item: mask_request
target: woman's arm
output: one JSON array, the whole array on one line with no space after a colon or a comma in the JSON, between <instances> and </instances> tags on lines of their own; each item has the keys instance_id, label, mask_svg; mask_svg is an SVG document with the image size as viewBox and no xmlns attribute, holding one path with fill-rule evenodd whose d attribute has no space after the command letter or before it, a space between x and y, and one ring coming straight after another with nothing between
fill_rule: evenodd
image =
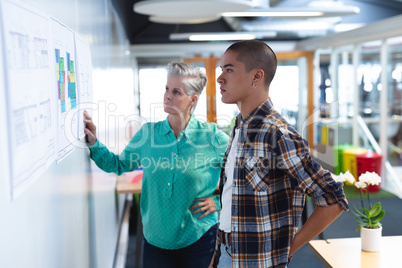
<instances>
[{"instance_id":1,"label":"woman's arm","mask_svg":"<svg viewBox=\"0 0 402 268\"><path fill-rule=\"evenodd\" d=\"M142 145L138 145L138 140L141 140L142 135L140 134L142 133L141 129L137 132L135 136L123 151L121 155L116 155L108 150L107 147L97 140L96 133L96 127L88 113L84 111L84 118L86 138L87 144L90 150L90 157L96 164L99 168L106 172L112 172L118 175L120 175L125 172L132 171L138 168L141 164L140 160L141 146Z\"/></svg>"}]
</instances>

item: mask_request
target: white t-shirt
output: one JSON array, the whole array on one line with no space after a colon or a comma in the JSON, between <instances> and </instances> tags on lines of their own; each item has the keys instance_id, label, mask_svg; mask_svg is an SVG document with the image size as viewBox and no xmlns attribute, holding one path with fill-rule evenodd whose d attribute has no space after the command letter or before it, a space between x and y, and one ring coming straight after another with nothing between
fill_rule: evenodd
<instances>
[{"instance_id":1,"label":"white t-shirt","mask_svg":"<svg viewBox=\"0 0 402 268\"><path fill-rule=\"evenodd\" d=\"M227 233L231 233L231 218L232 196L232 190L234 170L236 156L238 136L239 136L239 129L235 129L235 133L225 166L225 173L227 180L224 185L222 193L222 205L219 222L220 222L219 229Z\"/></svg>"}]
</instances>

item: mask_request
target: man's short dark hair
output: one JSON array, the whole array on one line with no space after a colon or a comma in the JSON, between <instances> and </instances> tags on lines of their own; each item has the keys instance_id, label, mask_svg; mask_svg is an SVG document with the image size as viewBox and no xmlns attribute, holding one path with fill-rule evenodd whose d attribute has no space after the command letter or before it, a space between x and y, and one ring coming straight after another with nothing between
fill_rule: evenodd
<instances>
[{"instance_id":1,"label":"man's short dark hair","mask_svg":"<svg viewBox=\"0 0 402 268\"><path fill-rule=\"evenodd\" d=\"M243 63L247 72L249 72L254 69L262 69L265 74L264 85L269 86L273 79L276 71L277 65L277 59L275 54L273 50L265 43L261 41L257 40L243 40L245 41L240 41L233 44L227 49L232 51L238 53L237 60Z\"/></svg>"}]
</instances>

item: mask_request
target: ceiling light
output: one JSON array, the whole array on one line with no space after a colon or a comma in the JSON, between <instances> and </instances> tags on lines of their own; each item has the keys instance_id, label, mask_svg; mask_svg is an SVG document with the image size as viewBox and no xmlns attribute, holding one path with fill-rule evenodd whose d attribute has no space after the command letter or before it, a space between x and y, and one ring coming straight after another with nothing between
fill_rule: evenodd
<instances>
[{"instance_id":1,"label":"ceiling light","mask_svg":"<svg viewBox=\"0 0 402 268\"><path fill-rule=\"evenodd\" d=\"M226 12L222 13L222 16L231 17L312 17L323 16L324 12L312 11L306 11L302 12L294 11L251 11L247 12Z\"/></svg>"},{"instance_id":2,"label":"ceiling light","mask_svg":"<svg viewBox=\"0 0 402 268\"><path fill-rule=\"evenodd\" d=\"M253 5L252 1L246 0L175 0L144 0L146 1L141 1L134 4L134 11L138 13L147 15L165 17L173 17L177 16L181 17L198 16L198 17L216 15L225 12L234 12L245 11L251 8Z\"/></svg>"},{"instance_id":3,"label":"ceiling light","mask_svg":"<svg viewBox=\"0 0 402 268\"><path fill-rule=\"evenodd\" d=\"M151 22L169 24L194 24L205 23L215 21L220 19L221 17L220 15L216 14L217 15L209 16L198 17L196 16L180 17L154 16L150 16L149 19Z\"/></svg>"},{"instance_id":4,"label":"ceiling light","mask_svg":"<svg viewBox=\"0 0 402 268\"><path fill-rule=\"evenodd\" d=\"M271 32L237 32L227 33L223 32L221 33L178 33L170 34L170 40L180 40L201 41L218 41L241 40L249 40L259 38L259 39L264 38L276 37L277 33L273 31Z\"/></svg>"},{"instance_id":5,"label":"ceiling light","mask_svg":"<svg viewBox=\"0 0 402 268\"><path fill-rule=\"evenodd\" d=\"M303 8L275 8L263 9L257 8L249 10L245 12L224 12L220 15L228 17L330 17L341 16L352 15L356 14L360 12L359 8L351 6L339 6L330 8L326 7L316 8L309 7Z\"/></svg>"},{"instance_id":6,"label":"ceiling light","mask_svg":"<svg viewBox=\"0 0 402 268\"><path fill-rule=\"evenodd\" d=\"M256 36L252 34L246 33L243 33L239 34L205 34L201 35L201 34L190 35L188 39L191 41L218 41L237 40L247 40L256 39Z\"/></svg>"},{"instance_id":7,"label":"ceiling light","mask_svg":"<svg viewBox=\"0 0 402 268\"><path fill-rule=\"evenodd\" d=\"M365 25L362 23L355 23L351 24L341 23L339 24L334 25L334 32L341 32L348 31L359 28Z\"/></svg>"}]
</instances>

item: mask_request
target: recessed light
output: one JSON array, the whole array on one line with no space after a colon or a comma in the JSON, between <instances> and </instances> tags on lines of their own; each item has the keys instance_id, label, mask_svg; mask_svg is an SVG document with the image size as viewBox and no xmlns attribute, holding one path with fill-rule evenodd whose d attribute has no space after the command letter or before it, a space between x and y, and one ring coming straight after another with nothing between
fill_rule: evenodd
<instances>
[{"instance_id":1,"label":"recessed light","mask_svg":"<svg viewBox=\"0 0 402 268\"><path fill-rule=\"evenodd\" d=\"M273 31L268 32L234 32L228 33L224 32L210 33L178 33L170 34L170 40L180 40L201 41L218 41L241 40L249 40L259 38L265 38L274 37L278 34Z\"/></svg>"},{"instance_id":2,"label":"recessed light","mask_svg":"<svg viewBox=\"0 0 402 268\"><path fill-rule=\"evenodd\" d=\"M196 16L201 17L206 16L217 15L223 12L231 11L235 12L248 10L253 7L253 1L245 0L171 0L148 0L144 1L141 1L134 4L134 11L138 13L147 15L165 17L173 17L177 16L182 17Z\"/></svg>"},{"instance_id":3,"label":"recessed light","mask_svg":"<svg viewBox=\"0 0 402 268\"><path fill-rule=\"evenodd\" d=\"M270 8L266 9L256 8L243 12L224 12L220 15L228 17L334 17L352 15L358 14L361 10L359 8L352 6L338 6L334 7L320 7L322 8L315 7L293 8Z\"/></svg>"},{"instance_id":4,"label":"recessed light","mask_svg":"<svg viewBox=\"0 0 402 268\"><path fill-rule=\"evenodd\" d=\"M178 17L154 16L150 16L149 19L151 22L169 24L195 24L206 23L218 20L222 17L220 15L216 14L217 15L210 16L196 17L198 16Z\"/></svg>"}]
</instances>

